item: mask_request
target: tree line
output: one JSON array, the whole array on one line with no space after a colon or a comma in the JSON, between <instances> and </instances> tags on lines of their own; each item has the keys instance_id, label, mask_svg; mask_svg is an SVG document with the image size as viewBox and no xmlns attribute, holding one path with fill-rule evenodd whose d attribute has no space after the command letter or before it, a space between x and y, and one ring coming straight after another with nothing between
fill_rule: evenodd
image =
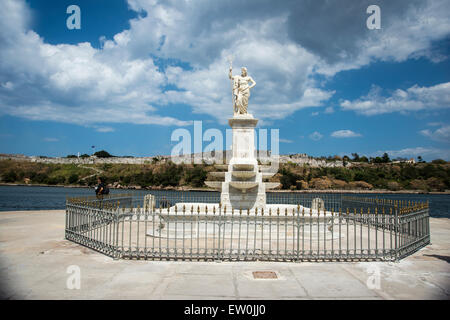
<instances>
[{"instance_id":1,"label":"tree line","mask_svg":"<svg viewBox=\"0 0 450 320\"><path fill-rule=\"evenodd\" d=\"M75 164L50 164L8 160L0 160L0 182L7 183L14 183L93 186L97 183L95 171L89 168L94 168L102 172L102 176L110 185L126 187L136 186L144 188L161 187L191 187L200 188L205 187L204 182L208 177L208 173L216 170L213 165L201 164L196 165L184 164L178 165L172 162L164 163L157 161L142 165L134 164L104 164L84 165L80 167ZM278 173L269 181L281 183L281 189L287 190L328 189L374 189L444 191L450 189L450 163L440 160L429 163L376 163L354 162L352 166L342 167L311 167L307 165L298 165L293 163L281 164Z\"/></svg>"}]
</instances>

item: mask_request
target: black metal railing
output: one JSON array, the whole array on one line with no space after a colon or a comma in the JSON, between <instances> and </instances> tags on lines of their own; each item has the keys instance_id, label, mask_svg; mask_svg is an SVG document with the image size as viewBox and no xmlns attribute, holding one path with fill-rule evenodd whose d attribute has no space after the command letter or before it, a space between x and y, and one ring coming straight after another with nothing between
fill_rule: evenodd
<instances>
[{"instance_id":1,"label":"black metal railing","mask_svg":"<svg viewBox=\"0 0 450 320\"><path fill-rule=\"evenodd\" d=\"M141 195L125 194L113 194L99 199L95 197L67 199L65 238L115 258L143 259L226 260L305 261L376 260L392 261L404 258L430 243L429 208L428 203L333 195L325 199L321 194L309 195L305 199L285 197L282 203L268 203L266 207L249 210L232 209L221 206L217 194L182 197L163 195L159 193L142 193Z\"/></svg>"}]
</instances>

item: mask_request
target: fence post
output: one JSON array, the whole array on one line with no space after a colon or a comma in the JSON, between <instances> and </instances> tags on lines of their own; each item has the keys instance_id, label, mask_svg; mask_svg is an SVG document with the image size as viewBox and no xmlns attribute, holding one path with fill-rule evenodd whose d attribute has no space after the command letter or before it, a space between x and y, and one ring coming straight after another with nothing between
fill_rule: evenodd
<instances>
[{"instance_id":1,"label":"fence post","mask_svg":"<svg viewBox=\"0 0 450 320\"><path fill-rule=\"evenodd\" d=\"M398 261L399 256L398 239L399 226L398 213L398 207L397 205L394 209L394 215L395 213L394 222L394 238L395 256L395 261L399 262Z\"/></svg>"},{"instance_id":2,"label":"fence post","mask_svg":"<svg viewBox=\"0 0 450 320\"><path fill-rule=\"evenodd\" d=\"M70 228L69 205L69 200L66 199L66 203L65 218L65 230L64 237L67 241L68 239L68 231L67 233L68 228Z\"/></svg>"},{"instance_id":3,"label":"fence post","mask_svg":"<svg viewBox=\"0 0 450 320\"><path fill-rule=\"evenodd\" d=\"M429 201L428 199L426 203L427 219L426 217L427 231L428 243L431 244L433 243L431 243L430 228L430 223L429 219L430 221L429 210Z\"/></svg>"},{"instance_id":4,"label":"fence post","mask_svg":"<svg viewBox=\"0 0 450 320\"><path fill-rule=\"evenodd\" d=\"M300 231L300 221L299 217L300 213L300 206L301 205L297 204L297 218L296 216L297 224L297 258L297 262L299 262L299 257L300 245L299 241Z\"/></svg>"},{"instance_id":5,"label":"fence post","mask_svg":"<svg viewBox=\"0 0 450 320\"><path fill-rule=\"evenodd\" d=\"M116 235L115 240L114 260L118 260L120 258L119 245L119 240L118 242L119 236L119 224L120 220L119 219L120 208L120 204L118 201L118 203L115 214L115 219L116 223L115 225L116 229L115 231Z\"/></svg>"},{"instance_id":6,"label":"fence post","mask_svg":"<svg viewBox=\"0 0 450 320\"><path fill-rule=\"evenodd\" d=\"M220 251L221 233L221 207L219 204L218 221L218 245L216 258L216 262L218 263L222 262ZM215 205L213 208L213 209L215 213Z\"/></svg>"}]
</instances>

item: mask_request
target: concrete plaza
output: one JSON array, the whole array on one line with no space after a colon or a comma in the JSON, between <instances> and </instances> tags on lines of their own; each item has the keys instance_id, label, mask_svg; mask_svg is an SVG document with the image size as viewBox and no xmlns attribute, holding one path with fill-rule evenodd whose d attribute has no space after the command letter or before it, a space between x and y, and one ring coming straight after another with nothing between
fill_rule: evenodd
<instances>
[{"instance_id":1,"label":"concrete plaza","mask_svg":"<svg viewBox=\"0 0 450 320\"><path fill-rule=\"evenodd\" d=\"M5 299L450 299L450 219L430 218L432 244L399 262L228 262L142 261L115 260L64 239L64 210L49 211L34 211L0 212L0 298ZM68 289L67 280L72 275L66 272L71 265L79 266L81 273L81 289ZM276 273L277 279L254 279L253 271L271 271ZM380 277L377 287L377 273Z\"/></svg>"}]
</instances>

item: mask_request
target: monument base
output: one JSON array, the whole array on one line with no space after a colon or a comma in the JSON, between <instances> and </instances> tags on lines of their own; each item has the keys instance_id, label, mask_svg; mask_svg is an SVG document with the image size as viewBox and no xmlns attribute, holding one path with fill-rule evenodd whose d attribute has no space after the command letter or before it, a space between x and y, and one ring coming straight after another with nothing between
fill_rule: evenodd
<instances>
[{"instance_id":1,"label":"monument base","mask_svg":"<svg viewBox=\"0 0 450 320\"><path fill-rule=\"evenodd\" d=\"M183 237L190 239L217 237L220 229L221 235L224 239L237 237L240 229L245 231L250 239L278 239L288 239L300 237L312 241L330 241L339 237L338 230L333 230L332 225L337 226L337 217L328 211L324 212L296 205L270 204L265 207L264 211L259 209L239 210L227 208L216 203L179 203L167 209L156 210L154 217L155 220L151 227L147 227L146 236L160 238L171 238L176 236L181 241Z\"/></svg>"}]
</instances>

